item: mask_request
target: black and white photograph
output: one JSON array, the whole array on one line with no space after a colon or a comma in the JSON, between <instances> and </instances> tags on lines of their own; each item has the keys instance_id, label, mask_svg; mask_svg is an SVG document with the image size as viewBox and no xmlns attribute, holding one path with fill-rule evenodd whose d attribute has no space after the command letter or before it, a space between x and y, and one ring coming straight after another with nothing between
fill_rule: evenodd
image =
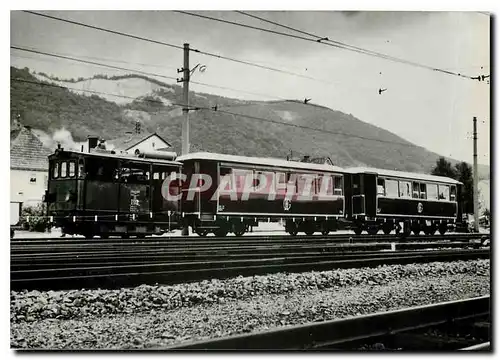
<instances>
[{"instance_id":1,"label":"black and white photograph","mask_svg":"<svg viewBox=\"0 0 500 360\"><path fill-rule=\"evenodd\" d=\"M10 245L9 331L10 352L85 351L145 352L280 351L367 353L492 353L491 280L492 145L492 67L495 13L491 11L367 10L249 10L234 2L234 9L106 10L10 10Z\"/></svg>"}]
</instances>

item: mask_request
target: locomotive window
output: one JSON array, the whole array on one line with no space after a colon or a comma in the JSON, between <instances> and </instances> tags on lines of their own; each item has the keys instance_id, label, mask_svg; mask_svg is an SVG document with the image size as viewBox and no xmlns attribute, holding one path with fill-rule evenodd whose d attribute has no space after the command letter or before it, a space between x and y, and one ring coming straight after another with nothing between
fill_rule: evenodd
<instances>
[{"instance_id":1,"label":"locomotive window","mask_svg":"<svg viewBox=\"0 0 500 360\"><path fill-rule=\"evenodd\" d=\"M385 196L385 179L378 178L377 183L377 195Z\"/></svg>"},{"instance_id":2,"label":"locomotive window","mask_svg":"<svg viewBox=\"0 0 500 360\"><path fill-rule=\"evenodd\" d=\"M450 193L450 200L452 201L456 201L456 186L451 186Z\"/></svg>"},{"instance_id":3,"label":"locomotive window","mask_svg":"<svg viewBox=\"0 0 500 360\"><path fill-rule=\"evenodd\" d=\"M386 194L385 196L390 197L398 197L398 181L394 180L389 180L388 178L385 182L385 186Z\"/></svg>"},{"instance_id":4,"label":"locomotive window","mask_svg":"<svg viewBox=\"0 0 500 360\"><path fill-rule=\"evenodd\" d=\"M323 176L318 177L317 181L318 189L318 194L323 195L333 195L333 181L332 176L327 175L323 175Z\"/></svg>"},{"instance_id":5,"label":"locomotive window","mask_svg":"<svg viewBox=\"0 0 500 360\"><path fill-rule=\"evenodd\" d=\"M79 159L78 164L78 176L79 178L83 178L85 175L84 170L84 166L83 159Z\"/></svg>"},{"instance_id":6,"label":"locomotive window","mask_svg":"<svg viewBox=\"0 0 500 360\"><path fill-rule=\"evenodd\" d=\"M420 199L426 199L426 184L424 183L420 183Z\"/></svg>"},{"instance_id":7,"label":"locomotive window","mask_svg":"<svg viewBox=\"0 0 500 360\"><path fill-rule=\"evenodd\" d=\"M67 173L67 164L66 162L62 162L61 165L61 172L60 176L63 178L66 177Z\"/></svg>"},{"instance_id":8,"label":"locomotive window","mask_svg":"<svg viewBox=\"0 0 500 360\"><path fill-rule=\"evenodd\" d=\"M159 180L160 178L160 173L156 172L154 172L153 175L153 180Z\"/></svg>"},{"instance_id":9,"label":"locomotive window","mask_svg":"<svg viewBox=\"0 0 500 360\"><path fill-rule=\"evenodd\" d=\"M427 184L427 199L432 200L438 200L438 186L435 184Z\"/></svg>"},{"instance_id":10,"label":"locomotive window","mask_svg":"<svg viewBox=\"0 0 500 360\"><path fill-rule=\"evenodd\" d=\"M439 185L439 198L440 200L444 200L448 201L449 199L449 186L447 185Z\"/></svg>"},{"instance_id":11,"label":"locomotive window","mask_svg":"<svg viewBox=\"0 0 500 360\"><path fill-rule=\"evenodd\" d=\"M68 164L68 169L69 177L73 178L75 175L75 163L74 161L70 161Z\"/></svg>"},{"instance_id":12,"label":"locomotive window","mask_svg":"<svg viewBox=\"0 0 500 360\"><path fill-rule=\"evenodd\" d=\"M415 182L413 182L412 185L412 196L413 198L417 198L418 200L419 196L419 183Z\"/></svg>"},{"instance_id":13,"label":"locomotive window","mask_svg":"<svg viewBox=\"0 0 500 360\"><path fill-rule=\"evenodd\" d=\"M55 179L59 177L59 163L57 162L54 163L53 172L53 178Z\"/></svg>"},{"instance_id":14,"label":"locomotive window","mask_svg":"<svg viewBox=\"0 0 500 360\"><path fill-rule=\"evenodd\" d=\"M334 179L334 195L342 196L342 183L343 178L340 176L335 176Z\"/></svg>"},{"instance_id":15,"label":"locomotive window","mask_svg":"<svg viewBox=\"0 0 500 360\"><path fill-rule=\"evenodd\" d=\"M410 188L411 186L410 182L404 181L400 181L399 184L399 196L403 198L411 198L411 192Z\"/></svg>"}]
</instances>

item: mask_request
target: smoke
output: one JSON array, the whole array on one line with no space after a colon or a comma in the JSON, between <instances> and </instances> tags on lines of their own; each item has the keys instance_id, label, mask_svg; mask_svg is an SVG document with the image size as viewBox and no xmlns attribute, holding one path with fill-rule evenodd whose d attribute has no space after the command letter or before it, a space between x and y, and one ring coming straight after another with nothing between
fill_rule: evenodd
<instances>
[{"instance_id":1,"label":"smoke","mask_svg":"<svg viewBox=\"0 0 500 360\"><path fill-rule=\"evenodd\" d=\"M63 127L57 130L56 130L50 135L42 130L38 129L32 129L33 133L38 137L45 147L51 150L55 150L59 143L63 149L70 150L81 151L83 145L83 151L86 152L88 151L88 144L86 141L82 142L78 142L74 141L73 137L70 131ZM109 150L113 150L114 146L106 142L106 148Z\"/></svg>"}]
</instances>

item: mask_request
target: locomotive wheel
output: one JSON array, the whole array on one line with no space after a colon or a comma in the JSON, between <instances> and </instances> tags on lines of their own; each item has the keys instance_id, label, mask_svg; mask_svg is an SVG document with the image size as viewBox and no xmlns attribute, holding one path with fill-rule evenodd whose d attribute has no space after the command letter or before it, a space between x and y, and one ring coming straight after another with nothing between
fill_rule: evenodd
<instances>
[{"instance_id":1,"label":"locomotive wheel","mask_svg":"<svg viewBox=\"0 0 500 360\"><path fill-rule=\"evenodd\" d=\"M421 230L419 225L418 224L413 226L412 225L412 230L413 234L418 236L420 234Z\"/></svg>"},{"instance_id":2,"label":"locomotive wheel","mask_svg":"<svg viewBox=\"0 0 500 360\"><path fill-rule=\"evenodd\" d=\"M447 229L447 225L440 225L438 231L439 229L439 233L442 235L444 235L446 233Z\"/></svg>"},{"instance_id":3,"label":"locomotive wheel","mask_svg":"<svg viewBox=\"0 0 500 360\"><path fill-rule=\"evenodd\" d=\"M100 237L102 239L108 239L109 237L109 235L107 234L101 234Z\"/></svg>"},{"instance_id":4,"label":"locomotive wheel","mask_svg":"<svg viewBox=\"0 0 500 360\"><path fill-rule=\"evenodd\" d=\"M361 227L358 227L354 228L354 233L357 235L361 235L361 234L363 230Z\"/></svg>"},{"instance_id":5,"label":"locomotive wheel","mask_svg":"<svg viewBox=\"0 0 500 360\"><path fill-rule=\"evenodd\" d=\"M86 239L93 239L94 235L93 233L89 232L83 234Z\"/></svg>"},{"instance_id":6,"label":"locomotive wheel","mask_svg":"<svg viewBox=\"0 0 500 360\"><path fill-rule=\"evenodd\" d=\"M313 235L315 231L314 230L314 229L309 228L304 231L307 236L309 236Z\"/></svg>"},{"instance_id":7,"label":"locomotive wheel","mask_svg":"<svg viewBox=\"0 0 500 360\"><path fill-rule=\"evenodd\" d=\"M207 235L209 231L206 229L195 229L195 232L198 236L203 237L207 236Z\"/></svg>"},{"instance_id":8,"label":"locomotive wheel","mask_svg":"<svg viewBox=\"0 0 500 360\"><path fill-rule=\"evenodd\" d=\"M321 234L324 236L327 236L329 233L330 232L328 228L324 228L321 230Z\"/></svg>"}]
</instances>

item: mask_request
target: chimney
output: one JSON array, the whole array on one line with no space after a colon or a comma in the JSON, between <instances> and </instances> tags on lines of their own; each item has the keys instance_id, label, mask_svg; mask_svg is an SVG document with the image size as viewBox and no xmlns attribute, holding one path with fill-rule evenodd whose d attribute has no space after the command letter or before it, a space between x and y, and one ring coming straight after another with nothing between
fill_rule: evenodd
<instances>
[{"instance_id":1,"label":"chimney","mask_svg":"<svg viewBox=\"0 0 500 360\"><path fill-rule=\"evenodd\" d=\"M89 152L97 146L98 142L98 137L96 136L90 136L89 134L88 139L88 150Z\"/></svg>"}]
</instances>

